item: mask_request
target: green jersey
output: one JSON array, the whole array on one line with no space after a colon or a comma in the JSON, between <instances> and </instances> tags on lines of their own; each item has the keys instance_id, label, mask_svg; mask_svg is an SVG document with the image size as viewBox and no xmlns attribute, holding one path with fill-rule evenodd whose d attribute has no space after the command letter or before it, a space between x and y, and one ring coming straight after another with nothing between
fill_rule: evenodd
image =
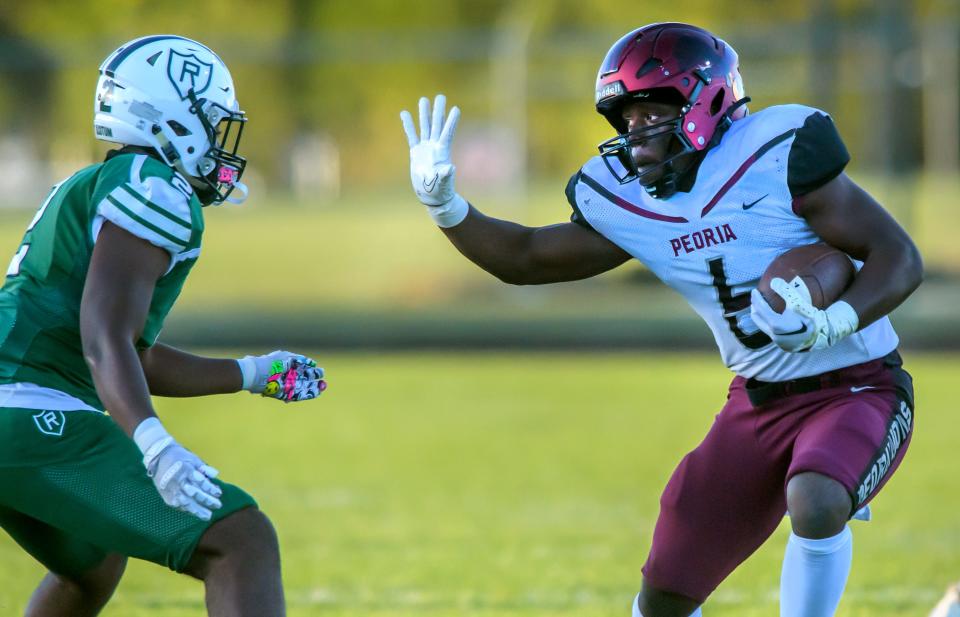
<instances>
[{"instance_id":1,"label":"green jersey","mask_svg":"<svg viewBox=\"0 0 960 617\"><path fill-rule=\"evenodd\" d=\"M83 169L53 188L28 227L21 246L10 263L0 295L0 384L29 383L61 392L100 410L104 408L96 393L88 366L83 357L79 324L80 305L85 280L96 238L104 221L108 221L171 253L170 268L157 282L138 348L154 345L165 318L181 290L189 271L199 255L203 225L201 206L187 181L172 168L144 154L124 153Z\"/></svg>"}]
</instances>

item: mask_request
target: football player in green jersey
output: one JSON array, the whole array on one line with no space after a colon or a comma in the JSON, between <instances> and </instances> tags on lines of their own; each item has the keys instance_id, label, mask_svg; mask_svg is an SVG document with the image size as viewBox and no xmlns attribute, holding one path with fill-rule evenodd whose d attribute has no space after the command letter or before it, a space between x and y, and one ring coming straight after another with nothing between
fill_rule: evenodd
<instances>
[{"instance_id":1,"label":"football player in green jersey","mask_svg":"<svg viewBox=\"0 0 960 617\"><path fill-rule=\"evenodd\" d=\"M289 402L316 398L325 388L322 369L305 356L282 351L235 360L198 357L157 342L163 322L200 252L204 205L244 200L247 190L240 180L246 161L236 153L246 118L238 105L231 76L221 59L203 44L177 36L139 37L116 50L101 64L94 109L96 138L120 144L104 161L81 170L54 187L34 217L10 265L0 295L0 525L49 571L28 603L26 614L33 617L60 615L75 617L97 614L112 595L129 556L148 560L204 580L209 614L272 616L284 614L277 539L269 520L242 489L215 479L218 472L168 434L153 410L150 396L196 396L245 390Z\"/></svg>"}]
</instances>

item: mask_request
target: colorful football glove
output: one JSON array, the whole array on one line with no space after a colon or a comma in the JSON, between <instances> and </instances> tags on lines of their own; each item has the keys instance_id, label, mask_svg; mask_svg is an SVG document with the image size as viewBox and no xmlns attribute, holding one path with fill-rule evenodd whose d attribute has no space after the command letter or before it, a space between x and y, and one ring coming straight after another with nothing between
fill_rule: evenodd
<instances>
[{"instance_id":1,"label":"colorful football glove","mask_svg":"<svg viewBox=\"0 0 960 617\"><path fill-rule=\"evenodd\" d=\"M410 149L410 171L413 188L419 200L428 207L428 212L438 226L446 228L460 224L469 212L469 204L456 193L454 186L456 167L451 163L450 152L453 138L460 115L460 109L454 106L444 122L446 100L444 95L438 94L435 99L431 122L430 101L424 97L419 100L420 133L418 137L412 116L406 109L400 115Z\"/></svg>"},{"instance_id":2,"label":"colorful football glove","mask_svg":"<svg viewBox=\"0 0 960 617\"><path fill-rule=\"evenodd\" d=\"M323 380L324 370L317 366L315 361L305 356L280 350L260 356L247 356L237 361L243 376L243 389L263 396L280 400L286 403L308 400L318 397L327 387L327 383Z\"/></svg>"},{"instance_id":3,"label":"colorful football glove","mask_svg":"<svg viewBox=\"0 0 960 617\"><path fill-rule=\"evenodd\" d=\"M782 314L773 310L756 288L751 293L751 317L758 328L769 336L775 344L789 353L822 349L833 345L855 331L858 326L859 318L854 309L844 301L835 302L825 309L818 309L812 304L809 290L799 276L788 282L781 278L774 278L769 285L785 302L786 306Z\"/></svg>"}]
</instances>

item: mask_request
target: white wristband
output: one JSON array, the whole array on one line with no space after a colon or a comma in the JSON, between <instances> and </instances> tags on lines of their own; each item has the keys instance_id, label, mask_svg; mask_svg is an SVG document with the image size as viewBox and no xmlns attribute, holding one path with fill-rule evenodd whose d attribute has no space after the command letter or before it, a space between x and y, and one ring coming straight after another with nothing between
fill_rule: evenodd
<instances>
[{"instance_id":1,"label":"white wristband","mask_svg":"<svg viewBox=\"0 0 960 617\"><path fill-rule=\"evenodd\" d=\"M144 464L146 465L173 441L173 439L166 430L157 417L150 417L140 423L136 428L132 438L144 456Z\"/></svg>"},{"instance_id":2,"label":"white wristband","mask_svg":"<svg viewBox=\"0 0 960 617\"><path fill-rule=\"evenodd\" d=\"M428 212L438 227L445 228L453 227L461 223L468 216L470 205L459 194L455 194L451 200L444 204L436 206L426 206Z\"/></svg>"},{"instance_id":3,"label":"white wristband","mask_svg":"<svg viewBox=\"0 0 960 617\"><path fill-rule=\"evenodd\" d=\"M257 374L256 363L252 357L246 357L237 360L242 376L242 384L241 389L249 391L253 384Z\"/></svg>"},{"instance_id":4,"label":"white wristband","mask_svg":"<svg viewBox=\"0 0 960 617\"><path fill-rule=\"evenodd\" d=\"M829 306L825 311L834 339L831 344L851 334L857 330L859 323L859 318L855 310L846 301L838 301Z\"/></svg>"}]
</instances>

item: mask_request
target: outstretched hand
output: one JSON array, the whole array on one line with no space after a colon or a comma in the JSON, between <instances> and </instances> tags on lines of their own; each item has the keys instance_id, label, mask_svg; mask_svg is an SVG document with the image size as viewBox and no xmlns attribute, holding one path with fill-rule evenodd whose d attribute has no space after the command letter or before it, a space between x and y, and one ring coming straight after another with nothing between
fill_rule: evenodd
<instances>
[{"instance_id":1,"label":"outstretched hand","mask_svg":"<svg viewBox=\"0 0 960 617\"><path fill-rule=\"evenodd\" d=\"M431 117L430 101L423 96L419 101L419 114L420 130L418 135L412 115L404 109L400 115L410 149L410 172L413 188L419 200L428 207L428 211L440 227L452 227L460 223L469 213L469 205L455 190L455 169L450 156L452 142L460 115L460 109L454 105L444 121L446 98L440 93L435 98Z\"/></svg>"},{"instance_id":2,"label":"outstretched hand","mask_svg":"<svg viewBox=\"0 0 960 617\"><path fill-rule=\"evenodd\" d=\"M401 112L401 119L410 147L410 170L413 187L418 197L423 204L430 206L438 206L448 203L454 196L455 167L450 161L450 151L460 114L459 108L454 106L444 122L446 99L444 95L438 94L435 99L431 121L430 102L425 96L419 99L420 132L418 137L411 114L405 110Z\"/></svg>"}]
</instances>

